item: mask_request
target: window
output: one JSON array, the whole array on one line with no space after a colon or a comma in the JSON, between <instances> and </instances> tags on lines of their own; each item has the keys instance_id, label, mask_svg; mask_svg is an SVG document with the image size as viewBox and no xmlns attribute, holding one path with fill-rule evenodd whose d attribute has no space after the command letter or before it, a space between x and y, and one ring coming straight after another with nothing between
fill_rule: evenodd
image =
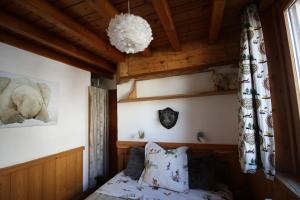
<instances>
[{"instance_id":1,"label":"window","mask_svg":"<svg viewBox=\"0 0 300 200\"><path fill-rule=\"evenodd\" d=\"M297 81L298 91L300 87L300 0L296 0L289 6L286 12L287 15L288 25L289 34L291 51L293 55L291 55L293 63L294 63L294 72L296 76L296 81L295 79L296 83Z\"/></svg>"},{"instance_id":2,"label":"window","mask_svg":"<svg viewBox=\"0 0 300 200\"><path fill-rule=\"evenodd\" d=\"M288 135L290 141L289 144L290 152L292 156L293 163L293 173L300 177L299 167L300 167L300 106L300 0L283 0L282 5L280 10L283 11L285 22L285 29L287 32L287 38L281 37L282 44L283 49L279 50L284 55L283 68L285 68L286 75L283 81L286 81L288 84L288 91L283 99L287 101L290 106L286 106L286 111L290 107L291 111L287 115L288 122L292 122L291 125L286 124L286 127L290 125L291 129L287 135ZM284 29L281 27L282 31Z\"/></svg>"}]
</instances>

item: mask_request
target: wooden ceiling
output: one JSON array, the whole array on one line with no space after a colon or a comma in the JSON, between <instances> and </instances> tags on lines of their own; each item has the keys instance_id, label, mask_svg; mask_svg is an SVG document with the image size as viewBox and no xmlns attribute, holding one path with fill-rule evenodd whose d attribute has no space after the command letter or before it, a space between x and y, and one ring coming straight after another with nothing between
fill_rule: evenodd
<instances>
[{"instance_id":1,"label":"wooden ceiling","mask_svg":"<svg viewBox=\"0 0 300 200\"><path fill-rule=\"evenodd\" d=\"M0 41L70 64L83 69L108 76L112 76L116 71L116 64L124 61L127 56L110 45L106 33L109 21L115 14L127 12L127 0L0 0ZM171 48L173 52L182 50L182 45L190 42L207 40L211 43L216 43L224 35L229 35L240 31L240 16L243 10L253 0L130 0L131 13L142 17L148 21L152 29L154 38L149 47L142 55L146 57L151 57L153 52L166 48Z\"/></svg>"}]
</instances>

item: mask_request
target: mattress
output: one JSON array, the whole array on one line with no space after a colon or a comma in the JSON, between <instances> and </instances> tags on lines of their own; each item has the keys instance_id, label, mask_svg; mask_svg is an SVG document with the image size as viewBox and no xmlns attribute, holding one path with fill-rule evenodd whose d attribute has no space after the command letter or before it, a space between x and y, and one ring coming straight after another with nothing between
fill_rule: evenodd
<instances>
[{"instance_id":1,"label":"mattress","mask_svg":"<svg viewBox=\"0 0 300 200\"><path fill-rule=\"evenodd\" d=\"M192 189L186 192L182 193L177 192L159 188L155 188L148 186L141 185L137 182L126 176L122 171L89 196L86 200L119 200L123 199L154 200L207 200L232 200L232 194L224 184L217 184L217 187L215 191L197 190Z\"/></svg>"}]
</instances>

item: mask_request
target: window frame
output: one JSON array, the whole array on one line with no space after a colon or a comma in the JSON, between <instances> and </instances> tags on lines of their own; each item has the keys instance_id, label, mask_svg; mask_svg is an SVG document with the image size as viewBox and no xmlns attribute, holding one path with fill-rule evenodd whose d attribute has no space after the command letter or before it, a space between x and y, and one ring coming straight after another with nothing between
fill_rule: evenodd
<instances>
[{"instance_id":1,"label":"window frame","mask_svg":"<svg viewBox=\"0 0 300 200\"><path fill-rule=\"evenodd\" d=\"M294 81L297 80L294 71L293 55L290 49L291 39L288 31L286 11L293 1L291 0L278 0L280 1L271 0L268 5L261 4L260 9L260 16L264 35L266 51L268 63L271 91L271 95L273 108L273 116L275 137L276 153L276 168L277 174L281 173L288 174L293 177L300 178L300 112L298 98L299 96L298 83Z\"/></svg>"},{"instance_id":2,"label":"window frame","mask_svg":"<svg viewBox=\"0 0 300 200\"><path fill-rule=\"evenodd\" d=\"M292 0L286 5L283 11L284 13L284 17L286 28L288 42L289 50L289 56L291 60L291 64L293 76L293 81L294 79L296 94L298 111L300 108L299 106L300 104L300 60L299 62L300 59L296 59L295 55L296 56L299 55L300 57L300 49L297 49L295 42L295 39L291 29L293 28L292 23L290 19L290 14L288 10L297 0ZM299 110L298 112L300 114Z\"/></svg>"},{"instance_id":3,"label":"window frame","mask_svg":"<svg viewBox=\"0 0 300 200\"><path fill-rule=\"evenodd\" d=\"M290 105L289 106L291 109L291 116L288 116L292 123L292 131L289 132L288 135L290 143L290 151L293 161L291 170L294 175L300 178L300 174L299 170L300 164L300 106L300 86L299 88L300 76L300 71L297 70L297 65L295 62L295 56L293 40L291 36L290 28L291 24L289 19L289 15L288 8L297 0L281 0L279 4L279 13L278 18L280 27L281 35L279 39L281 40L282 48L281 52L283 55L283 62L286 73L285 79L288 83L287 93L288 91L287 101Z\"/></svg>"}]
</instances>

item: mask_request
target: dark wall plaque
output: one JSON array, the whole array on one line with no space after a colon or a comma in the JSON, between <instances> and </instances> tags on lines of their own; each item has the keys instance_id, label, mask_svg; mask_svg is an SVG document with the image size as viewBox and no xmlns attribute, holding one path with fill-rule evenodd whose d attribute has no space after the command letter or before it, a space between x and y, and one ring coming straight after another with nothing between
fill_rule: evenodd
<instances>
[{"instance_id":1,"label":"dark wall plaque","mask_svg":"<svg viewBox=\"0 0 300 200\"><path fill-rule=\"evenodd\" d=\"M166 108L158 111L159 113L159 119L161 123L165 128L169 129L175 126L176 123L178 118L179 112L175 111L172 109L168 107Z\"/></svg>"}]
</instances>

